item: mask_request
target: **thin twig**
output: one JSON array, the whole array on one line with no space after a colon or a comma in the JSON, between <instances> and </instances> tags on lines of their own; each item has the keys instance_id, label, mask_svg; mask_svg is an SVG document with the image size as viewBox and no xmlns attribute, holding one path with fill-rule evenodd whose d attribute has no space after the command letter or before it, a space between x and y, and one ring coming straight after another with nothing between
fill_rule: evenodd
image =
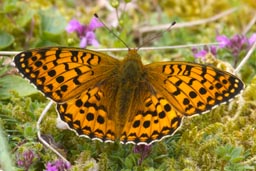
<instances>
[{"instance_id":1,"label":"thin twig","mask_svg":"<svg viewBox=\"0 0 256 171\"><path fill-rule=\"evenodd\" d=\"M153 47L143 47L139 49L141 50L161 50L170 49L187 48L195 47L206 46L214 45L218 45L221 43L215 42L211 43L203 43L195 44L181 45L169 46ZM103 48L99 49L89 49L92 50L100 52L113 52L122 51L126 51L129 49L127 48ZM0 55L3 56L11 56L16 55L22 51L0 51Z\"/></svg>"},{"instance_id":2,"label":"thin twig","mask_svg":"<svg viewBox=\"0 0 256 171\"><path fill-rule=\"evenodd\" d=\"M68 160L63 156L55 149L46 141L42 138L40 128L41 123L43 119L52 105L53 103L53 101L50 101L44 109L41 114L37 122L36 126L37 130L37 134L38 138L42 144L43 144L48 148L51 150L63 160L66 162L68 162Z\"/></svg>"},{"instance_id":3,"label":"thin twig","mask_svg":"<svg viewBox=\"0 0 256 171\"><path fill-rule=\"evenodd\" d=\"M240 63L239 66L238 65L234 72L237 73L241 70L242 67L247 61L248 60L255 49L256 47L256 41L255 41L251 48L249 50L246 55Z\"/></svg>"},{"instance_id":4,"label":"thin twig","mask_svg":"<svg viewBox=\"0 0 256 171\"><path fill-rule=\"evenodd\" d=\"M11 56L16 55L22 51L0 51L0 56Z\"/></svg>"},{"instance_id":5,"label":"thin twig","mask_svg":"<svg viewBox=\"0 0 256 171\"><path fill-rule=\"evenodd\" d=\"M253 18L252 18L245 28L242 33L244 36L252 27L253 26L254 26L256 22L256 12Z\"/></svg>"},{"instance_id":6,"label":"thin twig","mask_svg":"<svg viewBox=\"0 0 256 171\"><path fill-rule=\"evenodd\" d=\"M205 24L219 19L223 17L232 13L237 10L237 8L233 8L218 14L209 18L199 20L195 21L181 23L177 23L173 28L173 29L175 28L192 27L192 26ZM141 27L137 29L134 30L136 30L141 34L142 34L146 32L158 31L162 30L166 30L170 25L170 23L167 24L166 24L155 26L151 26Z\"/></svg>"}]
</instances>

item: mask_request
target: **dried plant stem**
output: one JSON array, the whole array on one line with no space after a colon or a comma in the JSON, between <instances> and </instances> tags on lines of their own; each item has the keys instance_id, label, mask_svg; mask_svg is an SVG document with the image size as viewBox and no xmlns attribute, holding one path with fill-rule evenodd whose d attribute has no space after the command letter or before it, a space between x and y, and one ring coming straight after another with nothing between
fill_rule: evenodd
<instances>
[{"instance_id":1,"label":"dried plant stem","mask_svg":"<svg viewBox=\"0 0 256 171\"><path fill-rule=\"evenodd\" d=\"M249 59L256 47L256 41L255 41L251 48L249 50L246 55L237 67L234 72L237 73L240 71L243 66L247 61Z\"/></svg>"},{"instance_id":2,"label":"dried plant stem","mask_svg":"<svg viewBox=\"0 0 256 171\"><path fill-rule=\"evenodd\" d=\"M256 22L256 12L254 16L247 25L242 33L244 35L247 33Z\"/></svg>"},{"instance_id":3,"label":"dried plant stem","mask_svg":"<svg viewBox=\"0 0 256 171\"><path fill-rule=\"evenodd\" d=\"M209 18L193 21L190 22L178 23L174 26L172 27L175 28L192 27L192 26L204 24L217 20L232 13L237 10L237 8L233 8L218 14ZM159 25L157 26L153 26L141 27L137 29L136 30L141 34L148 32L157 31L165 30L170 26L169 22L168 24Z\"/></svg>"},{"instance_id":4,"label":"dried plant stem","mask_svg":"<svg viewBox=\"0 0 256 171\"><path fill-rule=\"evenodd\" d=\"M202 43L194 44L180 45L168 46L152 47L143 47L139 49L141 50L161 50L170 49L187 48L195 47L206 46L215 45L219 45L219 43L218 42L215 42L211 43ZM101 52L113 52L122 51L126 51L129 49L125 48L100 48L98 49L89 49L91 50ZM0 56L11 56L16 55L22 51L0 51Z\"/></svg>"},{"instance_id":5,"label":"dried plant stem","mask_svg":"<svg viewBox=\"0 0 256 171\"><path fill-rule=\"evenodd\" d=\"M41 142L43 144L48 148L51 150L58 156L63 160L66 162L68 162L68 160L63 156L55 149L46 141L42 138L40 128L41 123L43 119L52 105L53 103L53 101L50 101L44 109L41 114L37 122L37 126L36 124L37 130L37 134L38 138Z\"/></svg>"}]
</instances>

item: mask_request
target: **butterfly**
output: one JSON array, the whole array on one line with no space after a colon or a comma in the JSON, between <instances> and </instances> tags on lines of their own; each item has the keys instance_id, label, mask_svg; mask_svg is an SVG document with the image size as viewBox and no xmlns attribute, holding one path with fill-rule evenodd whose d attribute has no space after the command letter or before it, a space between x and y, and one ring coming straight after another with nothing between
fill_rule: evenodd
<instances>
[{"instance_id":1,"label":"butterfly","mask_svg":"<svg viewBox=\"0 0 256 171\"><path fill-rule=\"evenodd\" d=\"M116 59L106 54L86 49L63 47L49 47L29 50L20 53L14 57L14 62L20 73L39 89L44 95L52 100L56 103L56 109L60 117L77 135L104 142L110 142L119 141L124 144L134 143L138 145L143 144L147 145L173 135L181 125L184 117L205 113L221 104L228 102L235 97L243 90L244 86L243 82L237 77L227 72L218 69L214 67L200 64L185 62L159 62L143 65L141 58L136 49L129 49L126 57L122 60Z\"/></svg>"}]
</instances>

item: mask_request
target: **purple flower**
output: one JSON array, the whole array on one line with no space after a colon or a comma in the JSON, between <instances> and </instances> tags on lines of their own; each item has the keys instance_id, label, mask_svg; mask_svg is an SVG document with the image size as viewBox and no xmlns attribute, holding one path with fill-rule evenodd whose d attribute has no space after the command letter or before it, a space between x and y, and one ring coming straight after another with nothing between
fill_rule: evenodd
<instances>
[{"instance_id":1,"label":"purple flower","mask_svg":"<svg viewBox=\"0 0 256 171\"><path fill-rule=\"evenodd\" d=\"M138 145L134 146L133 152L135 153L139 153L140 155L140 160L138 162L139 165L141 165L142 161L150 154L151 150L151 145L147 145L141 144L143 145Z\"/></svg>"},{"instance_id":2,"label":"purple flower","mask_svg":"<svg viewBox=\"0 0 256 171\"><path fill-rule=\"evenodd\" d=\"M230 39L224 35L219 35L221 36L217 36L216 39L220 44L219 47L222 48L229 46L230 42Z\"/></svg>"},{"instance_id":3,"label":"purple flower","mask_svg":"<svg viewBox=\"0 0 256 171\"><path fill-rule=\"evenodd\" d=\"M253 35L249 38L248 42L249 40L249 44L251 47L254 43L255 41L256 43L256 33L252 34Z\"/></svg>"},{"instance_id":4,"label":"purple flower","mask_svg":"<svg viewBox=\"0 0 256 171\"><path fill-rule=\"evenodd\" d=\"M199 51L197 49L192 51L196 52L195 55L194 53L195 58L204 58L205 56L208 52L207 51L203 49L204 50ZM197 50L197 51L196 51L196 50Z\"/></svg>"},{"instance_id":5,"label":"purple flower","mask_svg":"<svg viewBox=\"0 0 256 171\"><path fill-rule=\"evenodd\" d=\"M47 163L46 167L46 171L58 171L57 167L56 166L51 164L52 163Z\"/></svg>"},{"instance_id":6,"label":"purple flower","mask_svg":"<svg viewBox=\"0 0 256 171\"><path fill-rule=\"evenodd\" d=\"M219 42L219 46L215 47L216 46L209 46L211 47L204 46L204 48L202 49L192 48L192 52L193 52L195 58L200 58L204 60L207 54L210 53L215 56L217 55L217 50L220 49L226 49L234 58L234 62L233 66L236 67L237 64L240 56L242 54L241 52L247 51L253 45L256 40L256 33L253 33L250 38L245 37L247 36L236 34L238 35L234 35L232 38L228 38L228 37L224 35L220 35L216 36L216 40Z\"/></svg>"},{"instance_id":7,"label":"purple flower","mask_svg":"<svg viewBox=\"0 0 256 171\"><path fill-rule=\"evenodd\" d=\"M235 35L231 38L229 38L224 35L220 35L216 37L216 40L220 43L219 47L221 48L225 48L230 51L233 56L237 56L244 50L248 50L252 44L256 41L256 34L254 33L249 39L244 35L238 35L240 34Z\"/></svg>"},{"instance_id":8,"label":"purple flower","mask_svg":"<svg viewBox=\"0 0 256 171\"><path fill-rule=\"evenodd\" d=\"M196 48L192 48L192 51L195 57L196 58L200 58L204 59L207 54L210 53L215 56L217 53L217 48L214 46L209 46L211 47L205 46L204 47L202 50Z\"/></svg>"},{"instance_id":9,"label":"purple flower","mask_svg":"<svg viewBox=\"0 0 256 171\"><path fill-rule=\"evenodd\" d=\"M31 150L30 149L24 152L23 153L22 155L17 157L18 158L17 163L18 166L25 169L25 170L29 170L29 169L33 163L35 158L35 153Z\"/></svg>"},{"instance_id":10,"label":"purple flower","mask_svg":"<svg viewBox=\"0 0 256 171\"><path fill-rule=\"evenodd\" d=\"M70 163L68 162L66 162L60 159L61 160L57 160L51 163L49 161L46 166L46 171L68 171L71 167Z\"/></svg>"},{"instance_id":11,"label":"purple flower","mask_svg":"<svg viewBox=\"0 0 256 171\"><path fill-rule=\"evenodd\" d=\"M80 35L82 35L83 30L83 26L79 23L80 22L75 19L72 19L69 23L67 27L66 26L66 31L69 33L71 33L75 31Z\"/></svg>"},{"instance_id":12,"label":"purple flower","mask_svg":"<svg viewBox=\"0 0 256 171\"><path fill-rule=\"evenodd\" d=\"M88 45L99 46L99 44L96 38L95 34L95 30L98 28L103 26L103 24L95 17L93 17L88 25L83 25L78 21L76 19L72 19L69 23L66 28L66 31L69 33L76 32L78 36L80 39L80 46L81 48L85 48Z\"/></svg>"}]
</instances>

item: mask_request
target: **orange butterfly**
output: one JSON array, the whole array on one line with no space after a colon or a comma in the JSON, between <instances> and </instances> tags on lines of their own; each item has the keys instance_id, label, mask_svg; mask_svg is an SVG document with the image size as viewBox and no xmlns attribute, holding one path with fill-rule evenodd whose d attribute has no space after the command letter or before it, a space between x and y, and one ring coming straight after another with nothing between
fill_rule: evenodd
<instances>
[{"instance_id":1,"label":"orange butterfly","mask_svg":"<svg viewBox=\"0 0 256 171\"><path fill-rule=\"evenodd\" d=\"M210 66L186 62L161 62L143 65L141 59L136 50L129 50L127 56L121 61L102 53L85 49L62 47L50 47L25 51L15 56L14 61L21 74L28 79L45 95L57 103L57 111L63 121L67 123L71 130L75 131L80 136L95 139L105 142L112 142L119 139L122 143L149 144L174 134L177 129L181 126L184 116L191 116L197 114L203 114L221 104L229 101L239 94L243 90L244 86L243 82L235 76L229 73Z\"/></svg>"}]
</instances>

